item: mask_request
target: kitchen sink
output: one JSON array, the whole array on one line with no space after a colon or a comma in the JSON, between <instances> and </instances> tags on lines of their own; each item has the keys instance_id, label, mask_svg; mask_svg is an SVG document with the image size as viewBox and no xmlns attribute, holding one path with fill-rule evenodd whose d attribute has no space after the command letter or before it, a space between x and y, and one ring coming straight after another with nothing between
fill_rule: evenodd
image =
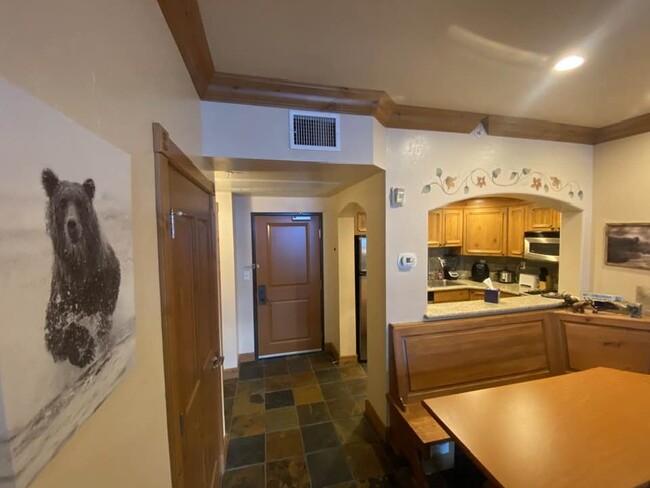
<instances>
[{"instance_id":1,"label":"kitchen sink","mask_svg":"<svg viewBox=\"0 0 650 488\"><path fill-rule=\"evenodd\" d=\"M428 285L430 287L441 287L457 285L459 284L454 280L440 279L437 279L433 280L429 280Z\"/></svg>"}]
</instances>

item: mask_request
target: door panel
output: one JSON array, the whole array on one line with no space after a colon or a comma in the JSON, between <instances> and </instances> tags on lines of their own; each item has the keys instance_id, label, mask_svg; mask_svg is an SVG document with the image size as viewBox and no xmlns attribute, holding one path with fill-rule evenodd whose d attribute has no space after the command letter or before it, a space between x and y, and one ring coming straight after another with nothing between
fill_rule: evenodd
<instances>
[{"instance_id":1,"label":"door panel","mask_svg":"<svg viewBox=\"0 0 650 488\"><path fill-rule=\"evenodd\" d=\"M269 248L269 286L295 285L305 285L309 282L308 238L307 227L303 222L298 225L276 224L269 224L267 241Z\"/></svg>"},{"instance_id":2,"label":"door panel","mask_svg":"<svg viewBox=\"0 0 650 488\"><path fill-rule=\"evenodd\" d=\"M174 145L160 126L154 124L154 141L156 153L156 184L158 204L158 227L165 377L169 437L172 471L172 481L175 488L210 488L218 486L223 462L223 425L222 372L220 367L221 348L216 213L213 186Z\"/></svg>"},{"instance_id":3,"label":"door panel","mask_svg":"<svg viewBox=\"0 0 650 488\"><path fill-rule=\"evenodd\" d=\"M256 317L258 356L264 356L322 349L322 317L321 276L320 215L312 215L310 221L293 221L291 215L253 215L255 261L259 266L256 272ZM264 287L266 300L260 292L260 287Z\"/></svg>"}]
</instances>

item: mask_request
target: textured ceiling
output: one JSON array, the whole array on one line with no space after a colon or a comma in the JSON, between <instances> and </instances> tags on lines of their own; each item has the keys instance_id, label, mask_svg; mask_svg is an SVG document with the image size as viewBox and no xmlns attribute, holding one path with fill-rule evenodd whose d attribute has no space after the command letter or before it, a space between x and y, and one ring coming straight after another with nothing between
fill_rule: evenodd
<instances>
[{"instance_id":1,"label":"textured ceiling","mask_svg":"<svg viewBox=\"0 0 650 488\"><path fill-rule=\"evenodd\" d=\"M289 79L295 81L358 88L386 90L396 103L525 117L596 127L602 126L650 111L650 0L402 0L330 0L323 2L296 0L242 0L232 1L198 0L216 70L239 74ZM588 59L583 67L571 72L560 73L550 70L555 61L567 53L579 53Z\"/></svg>"}]
</instances>

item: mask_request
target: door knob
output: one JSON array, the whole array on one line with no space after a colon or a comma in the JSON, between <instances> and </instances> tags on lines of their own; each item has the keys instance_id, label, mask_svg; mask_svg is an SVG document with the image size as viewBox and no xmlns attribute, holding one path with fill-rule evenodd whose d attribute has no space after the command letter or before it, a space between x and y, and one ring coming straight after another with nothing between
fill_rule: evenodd
<instances>
[{"instance_id":1,"label":"door knob","mask_svg":"<svg viewBox=\"0 0 650 488\"><path fill-rule=\"evenodd\" d=\"M218 367L223 365L224 361L224 356L219 356L215 355L212 359L212 370L214 370Z\"/></svg>"}]
</instances>

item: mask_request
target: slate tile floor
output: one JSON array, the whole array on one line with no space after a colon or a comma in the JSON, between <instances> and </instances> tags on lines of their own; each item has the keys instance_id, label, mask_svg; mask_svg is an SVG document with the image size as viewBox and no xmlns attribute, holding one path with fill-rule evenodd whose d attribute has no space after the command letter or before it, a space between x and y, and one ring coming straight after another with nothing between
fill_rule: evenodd
<instances>
[{"instance_id":1,"label":"slate tile floor","mask_svg":"<svg viewBox=\"0 0 650 488\"><path fill-rule=\"evenodd\" d=\"M406 461L395 457L380 441L364 416L367 383L365 365L349 364L339 367L327 353L318 353L243 363L238 378L224 382L226 425L229 438L225 472L222 481L222 488L359 488L412 487L411 474ZM484 487L485 479L457 449L456 469L429 477L429 485L435 488L469 488Z\"/></svg>"},{"instance_id":2,"label":"slate tile floor","mask_svg":"<svg viewBox=\"0 0 650 488\"><path fill-rule=\"evenodd\" d=\"M398 473L393 462L363 415L366 396L366 373L362 366L353 363L338 367L326 353L313 354L265 360L242 364L238 379L228 380L224 383L226 427L230 437L222 486L226 488L267 487L279 488L370 487L400 486Z\"/></svg>"}]
</instances>

